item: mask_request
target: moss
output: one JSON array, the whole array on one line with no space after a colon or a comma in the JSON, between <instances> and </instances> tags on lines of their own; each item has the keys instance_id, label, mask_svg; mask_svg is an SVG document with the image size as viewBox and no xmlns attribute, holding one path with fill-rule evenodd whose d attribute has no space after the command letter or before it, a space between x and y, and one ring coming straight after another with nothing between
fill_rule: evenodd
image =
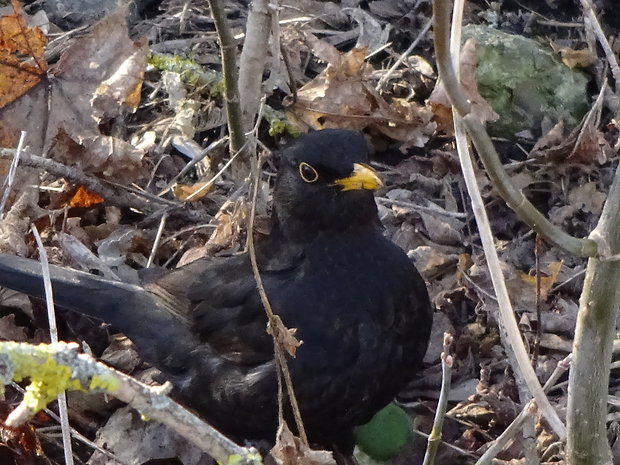
<instances>
[{"instance_id":1,"label":"moss","mask_svg":"<svg viewBox=\"0 0 620 465\"><path fill-rule=\"evenodd\" d=\"M489 131L494 135L509 137L520 131L537 127L545 115L556 122L562 120L570 127L577 124L589 108L587 90L588 79L582 72L570 69L556 59L552 52L534 40L520 36L509 34L484 26L467 26L463 32L464 39L475 38L477 47L478 61L476 76L480 93L501 117L497 122L489 123Z\"/></svg>"},{"instance_id":2,"label":"moss","mask_svg":"<svg viewBox=\"0 0 620 465\"><path fill-rule=\"evenodd\" d=\"M224 88L223 78L221 73L210 70L205 70L203 66L190 59L176 55L158 54L153 54L148 58L148 63L160 71L166 71L178 73L181 77L182 82L190 88L195 90L206 89L211 96L218 96L223 94Z\"/></svg>"},{"instance_id":3,"label":"moss","mask_svg":"<svg viewBox=\"0 0 620 465\"><path fill-rule=\"evenodd\" d=\"M288 120L285 113L282 111L276 110L265 104L263 111L263 116L269 125L269 135L273 137L277 135L281 135L287 133L292 136L297 137L301 135L302 131Z\"/></svg>"}]
</instances>

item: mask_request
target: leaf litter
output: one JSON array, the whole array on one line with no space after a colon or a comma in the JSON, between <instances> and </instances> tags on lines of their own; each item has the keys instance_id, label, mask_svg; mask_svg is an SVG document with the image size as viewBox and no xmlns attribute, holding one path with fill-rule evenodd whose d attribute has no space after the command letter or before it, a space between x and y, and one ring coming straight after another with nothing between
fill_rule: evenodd
<instances>
[{"instance_id":1,"label":"leaf litter","mask_svg":"<svg viewBox=\"0 0 620 465\"><path fill-rule=\"evenodd\" d=\"M282 12L281 19L293 25L282 30L282 44L290 64L290 79L297 85L297 97L272 96L302 128L342 127L363 130L377 148L373 160L387 183L378 200L386 234L407 251L427 279L436 310L433 337L423 371L400 397L415 420L415 428L428 433L441 378L438 358L444 330L455 335L454 388L443 439L466 453L440 447L439 463L472 462L519 412L521 399L503 348L495 317L496 303L450 136L449 104L428 63L434 63L430 37L424 37L416 51L390 79L388 89L376 90L378 80L413 39L431 14L424 2L414 9L402 2L370 1L366 10L349 15L333 3L306 0ZM220 138L224 123L221 94L189 85L177 71L162 72L147 66L148 49L164 46L210 70L219 62L215 36L205 8L193 5L186 10L173 0L163 3L150 20L127 25L125 10L113 12L61 48L59 60L47 62L48 39L42 30L28 25L28 13L14 2L13 10L0 18L0 85L0 139L2 147L14 148L21 129L28 130L28 153L48 156L69 167L78 167L88 176L156 196L180 174L188 162L172 135L205 147ZM38 200L19 204L19 190L12 196L9 212L17 208L24 224L0 231L0 243L21 243L22 254L34 254L35 247L26 227L35 220L56 263L78 265L134 280L147 262L162 214L109 206L106 198L68 178L44 172L37 175ZM503 161L518 186L554 222L572 234L587 235L598 219L617 157L619 131L613 117L599 112L599 118L587 118L575 128L557 122L529 128L530 136L502 142L499 146ZM584 262L547 247L538 258L541 275L536 276L535 238L503 203L480 170L479 174L509 289L526 343L533 349L539 325L542 333L536 370L543 382L571 348ZM158 265L184 264L200 256L236 253L244 248L249 203L226 172L187 208L207 212L202 224L171 216L164 224L164 240L154 256ZM115 451L124 451L123 459L142 461L176 455L187 465L199 464L202 456L164 431L152 431L126 408L117 410L113 403L94 416L83 409L76 426L89 434L99 433L98 442ZM108 329L79 317L67 315L63 337L88 341L96 354L140 378L150 379L153 370L137 359L130 343L107 335ZM0 337L13 340L41 340L37 303L3 292ZM161 194L176 206L227 161L227 151L221 145L205 156L205 171L189 170L178 179L176 198ZM475 76L477 55L472 41L467 43L461 62L461 80L482 121L491 121L498 116L478 91ZM541 35L552 39L561 58L573 66L592 67L593 55L582 50L582 42L535 22ZM301 449L295 440L283 430L278 452L287 461L321 462L327 458ZM543 423L536 424L537 448L547 463L562 463L562 454ZM418 438L395 462L420 463L424 440ZM523 441L518 439L497 458L514 463L522 461ZM263 176L262 215L266 215L274 161L269 161ZM526 17L508 8L498 16L500 24L531 24ZM359 38L363 28L390 32L374 45ZM61 456L55 440L44 437L43 452L54 462ZM233 24L242 25L247 13L242 5L231 3ZM17 447L9 439L0 444L15 454L33 454L37 447ZM549 396L560 409L566 404L566 388L561 385ZM619 450L620 417L609 422L613 446ZM468 22L478 22L488 6L474 1ZM199 23L209 29L200 43L187 27ZM259 135L272 148L287 138L269 136L262 126ZM612 371L610 393L619 392L620 383ZM268 220L259 218L260 234L269 232ZM365 45L386 48L370 57ZM183 10L187 16L182 28L174 18ZM539 322L536 310L537 287L542 313ZM79 460L85 463L91 451L79 451ZM132 431L130 436L117 435L119 431ZM109 459L93 457L91 464ZM53 425L49 417L39 425Z\"/></svg>"}]
</instances>

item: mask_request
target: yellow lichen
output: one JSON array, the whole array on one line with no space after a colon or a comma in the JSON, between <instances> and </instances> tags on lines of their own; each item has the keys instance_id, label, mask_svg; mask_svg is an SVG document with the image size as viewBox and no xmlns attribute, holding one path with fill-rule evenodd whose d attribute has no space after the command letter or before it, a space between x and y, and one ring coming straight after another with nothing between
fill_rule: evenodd
<instances>
[{"instance_id":1,"label":"yellow lichen","mask_svg":"<svg viewBox=\"0 0 620 465\"><path fill-rule=\"evenodd\" d=\"M108 392L113 392L118 389L120 384L118 380L112 377L101 375L94 375L91 380L89 387L89 390L100 389L104 390Z\"/></svg>"},{"instance_id":2,"label":"yellow lichen","mask_svg":"<svg viewBox=\"0 0 620 465\"><path fill-rule=\"evenodd\" d=\"M15 358L17 368L15 373L20 375L20 378L30 377L31 382L26 389L24 397L24 402L32 411L38 411L45 407L48 403L56 398L58 394L66 390L82 390L81 383L77 380L71 378L71 369L66 366L60 365L52 358L54 354L49 351L45 351L47 357L43 360L33 357L21 356ZM43 350L39 355L44 355Z\"/></svg>"}]
</instances>

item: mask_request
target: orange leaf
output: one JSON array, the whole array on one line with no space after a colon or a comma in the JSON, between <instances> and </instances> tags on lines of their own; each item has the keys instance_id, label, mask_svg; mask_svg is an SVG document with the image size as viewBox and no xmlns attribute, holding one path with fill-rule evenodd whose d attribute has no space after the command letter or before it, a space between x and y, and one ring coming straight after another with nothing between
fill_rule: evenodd
<instances>
[{"instance_id":1,"label":"orange leaf","mask_svg":"<svg viewBox=\"0 0 620 465\"><path fill-rule=\"evenodd\" d=\"M79 187L73 196L68 203L69 207L80 207L87 208L104 202L105 199L100 196L99 195L88 190L83 186L79 186Z\"/></svg>"}]
</instances>

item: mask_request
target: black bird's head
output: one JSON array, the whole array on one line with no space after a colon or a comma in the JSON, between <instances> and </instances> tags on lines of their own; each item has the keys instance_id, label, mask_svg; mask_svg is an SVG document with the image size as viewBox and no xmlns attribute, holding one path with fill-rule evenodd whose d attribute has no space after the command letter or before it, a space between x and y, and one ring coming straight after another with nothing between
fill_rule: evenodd
<instances>
[{"instance_id":1,"label":"black bird's head","mask_svg":"<svg viewBox=\"0 0 620 465\"><path fill-rule=\"evenodd\" d=\"M283 232L295 230L294 234L311 235L322 231L347 229L377 222L377 211L372 191L382 187L382 183L376 172L368 164L369 148L361 133L349 130L335 129L326 129L301 136L281 151L280 167L274 192L274 207L278 221Z\"/></svg>"}]
</instances>

